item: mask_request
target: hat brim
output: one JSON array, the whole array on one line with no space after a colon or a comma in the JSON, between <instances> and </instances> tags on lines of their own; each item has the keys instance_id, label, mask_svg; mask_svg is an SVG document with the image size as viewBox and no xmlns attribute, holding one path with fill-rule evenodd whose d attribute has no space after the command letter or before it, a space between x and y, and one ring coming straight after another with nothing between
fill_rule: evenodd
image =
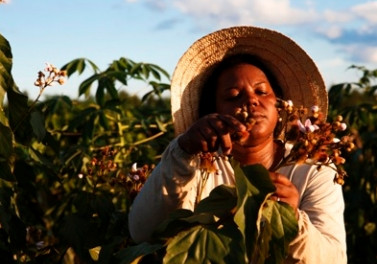
<instances>
[{"instance_id":1,"label":"hat brim","mask_svg":"<svg viewBox=\"0 0 377 264\"><path fill-rule=\"evenodd\" d=\"M202 87L215 65L226 57L238 54L249 54L259 58L268 68L275 77L282 89L284 95L283 99L290 100L297 106L311 107L317 105L323 113L327 115L328 101L327 94L324 82L318 68L308 54L292 40L279 32L262 28L247 26L238 26L224 29L211 33L194 42L179 60L172 77L171 88L171 106L175 135L181 134L198 119L198 108Z\"/></svg>"}]
</instances>

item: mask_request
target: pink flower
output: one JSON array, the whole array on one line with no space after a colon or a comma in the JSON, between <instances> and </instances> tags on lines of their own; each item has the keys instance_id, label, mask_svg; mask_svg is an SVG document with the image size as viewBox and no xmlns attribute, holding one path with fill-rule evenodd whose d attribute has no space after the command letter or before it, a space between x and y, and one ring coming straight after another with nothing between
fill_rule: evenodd
<instances>
[{"instance_id":1,"label":"pink flower","mask_svg":"<svg viewBox=\"0 0 377 264\"><path fill-rule=\"evenodd\" d=\"M297 122L299 128L301 132L306 133L310 132L314 132L316 130L320 128L316 125L313 125L310 120L311 119L307 119L305 122L305 124L301 124L303 123L299 120Z\"/></svg>"}]
</instances>

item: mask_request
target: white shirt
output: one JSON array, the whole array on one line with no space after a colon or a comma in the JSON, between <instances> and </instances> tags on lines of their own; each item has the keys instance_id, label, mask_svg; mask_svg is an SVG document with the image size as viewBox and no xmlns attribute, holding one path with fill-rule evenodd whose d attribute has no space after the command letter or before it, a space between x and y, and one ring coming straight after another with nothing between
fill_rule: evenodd
<instances>
[{"instance_id":1,"label":"white shirt","mask_svg":"<svg viewBox=\"0 0 377 264\"><path fill-rule=\"evenodd\" d=\"M340 264L347 263L346 250L346 239L343 215L344 209L344 202L341 186L333 182L335 172L332 168L324 166L318 171L316 166L301 164L281 168L278 172L288 177L297 188L300 196L298 225L299 229L297 237L290 243L289 256L286 263ZM132 238L137 242L147 241L156 227L174 210L180 208L193 210L198 192L198 185L201 180L201 174L199 168L199 160L197 155L189 155L180 148L176 138L170 144L164 152L161 161L154 170L133 203L129 216L129 227ZM224 184L235 185L233 168L227 160L219 159L215 164L220 173L214 177L209 177L202 193L202 198L207 197L212 189L219 185Z\"/></svg>"}]
</instances>

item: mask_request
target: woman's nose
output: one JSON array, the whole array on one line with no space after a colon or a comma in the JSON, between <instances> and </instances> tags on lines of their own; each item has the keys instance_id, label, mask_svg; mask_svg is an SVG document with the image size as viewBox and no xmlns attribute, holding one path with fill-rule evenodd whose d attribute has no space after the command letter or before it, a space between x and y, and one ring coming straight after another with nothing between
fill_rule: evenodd
<instances>
[{"instance_id":1,"label":"woman's nose","mask_svg":"<svg viewBox=\"0 0 377 264\"><path fill-rule=\"evenodd\" d=\"M259 103L258 96L255 94L256 93L251 91L247 93L247 100L249 105L252 106L257 106Z\"/></svg>"}]
</instances>

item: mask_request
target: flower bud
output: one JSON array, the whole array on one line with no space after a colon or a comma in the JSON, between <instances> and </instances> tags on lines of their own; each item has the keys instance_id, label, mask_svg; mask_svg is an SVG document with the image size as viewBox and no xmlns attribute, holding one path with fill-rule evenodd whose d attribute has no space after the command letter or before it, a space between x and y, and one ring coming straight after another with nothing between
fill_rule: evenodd
<instances>
[{"instance_id":1,"label":"flower bud","mask_svg":"<svg viewBox=\"0 0 377 264\"><path fill-rule=\"evenodd\" d=\"M343 117L340 115L339 114L336 118L336 121L341 122L343 121Z\"/></svg>"},{"instance_id":2,"label":"flower bud","mask_svg":"<svg viewBox=\"0 0 377 264\"><path fill-rule=\"evenodd\" d=\"M65 83L65 78L59 78L58 81L59 84L62 85Z\"/></svg>"}]
</instances>

